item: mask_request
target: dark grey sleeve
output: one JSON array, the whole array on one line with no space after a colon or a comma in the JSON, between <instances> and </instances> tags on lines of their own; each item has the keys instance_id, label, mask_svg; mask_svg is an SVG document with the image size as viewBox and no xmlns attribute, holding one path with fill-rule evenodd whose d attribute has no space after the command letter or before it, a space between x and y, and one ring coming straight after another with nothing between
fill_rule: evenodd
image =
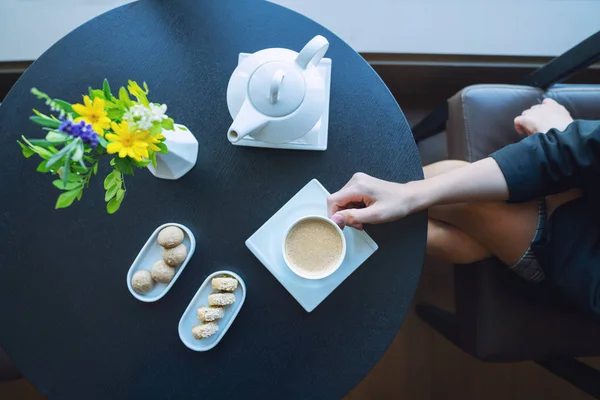
<instances>
[{"instance_id":1,"label":"dark grey sleeve","mask_svg":"<svg viewBox=\"0 0 600 400\"><path fill-rule=\"evenodd\" d=\"M586 121L578 120L570 124L564 132L553 129L546 134L538 133L491 154L492 158L497 162L505 177L509 190L509 202L525 202L545 195L557 193L576 187L582 187L581 182L600 178L600 121Z\"/></svg>"}]
</instances>

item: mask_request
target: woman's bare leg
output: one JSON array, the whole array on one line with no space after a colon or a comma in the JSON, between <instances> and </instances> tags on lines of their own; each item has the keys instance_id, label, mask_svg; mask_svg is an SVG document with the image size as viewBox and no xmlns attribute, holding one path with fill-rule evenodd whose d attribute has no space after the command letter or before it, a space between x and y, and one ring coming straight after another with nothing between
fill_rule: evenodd
<instances>
[{"instance_id":1,"label":"woman's bare leg","mask_svg":"<svg viewBox=\"0 0 600 400\"><path fill-rule=\"evenodd\" d=\"M433 207L429 209L430 220L439 221L446 223L463 233L506 264L513 265L518 261L529 247L536 230L538 219L538 205L536 200L528 203L511 204L500 202L465 203ZM549 214L557 207L580 196L579 190L572 190L563 193L547 197L548 208ZM449 161L434 164L430 167L425 167L426 175L443 173L444 170L459 168L468 163L459 161ZM431 247L441 244L437 238L438 243L432 243Z\"/></svg>"},{"instance_id":2,"label":"woman's bare leg","mask_svg":"<svg viewBox=\"0 0 600 400\"><path fill-rule=\"evenodd\" d=\"M469 236L452 225L432 219L428 219L428 224L426 255L455 264L467 264L482 260L490 257L493 255L480 244L474 240Z\"/></svg>"},{"instance_id":3,"label":"woman's bare leg","mask_svg":"<svg viewBox=\"0 0 600 400\"><path fill-rule=\"evenodd\" d=\"M457 228L447 223L438 220L432 219L431 214L428 223L427 244L426 251L427 255L439 259L455 264L466 264L482 260L493 256L490 252L478 242L468 235ZM426 179L436 176L468 164L467 162L455 160L445 160L424 167L423 171Z\"/></svg>"}]
</instances>

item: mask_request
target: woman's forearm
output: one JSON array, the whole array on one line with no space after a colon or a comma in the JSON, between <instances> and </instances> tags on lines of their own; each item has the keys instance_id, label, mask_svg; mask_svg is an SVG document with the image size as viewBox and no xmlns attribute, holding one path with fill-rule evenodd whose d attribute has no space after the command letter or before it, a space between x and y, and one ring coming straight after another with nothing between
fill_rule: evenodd
<instances>
[{"instance_id":1,"label":"woman's forearm","mask_svg":"<svg viewBox=\"0 0 600 400\"><path fill-rule=\"evenodd\" d=\"M415 212L437 205L482 201L503 201L508 199L509 192L506 180L501 170L495 160L491 158L487 158L457 169L425 180L412 182L408 185L413 186L412 190Z\"/></svg>"}]
</instances>

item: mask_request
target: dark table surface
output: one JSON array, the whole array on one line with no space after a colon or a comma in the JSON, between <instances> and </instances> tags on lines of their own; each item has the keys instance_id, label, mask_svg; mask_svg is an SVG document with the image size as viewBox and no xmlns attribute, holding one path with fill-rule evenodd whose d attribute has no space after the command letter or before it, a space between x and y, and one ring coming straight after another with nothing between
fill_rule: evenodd
<instances>
[{"instance_id":1,"label":"dark table surface","mask_svg":"<svg viewBox=\"0 0 600 400\"><path fill-rule=\"evenodd\" d=\"M357 170L400 183L422 178L419 155L404 116L383 82L360 56L329 31L299 14L265 1L154 1L132 3L93 19L58 42L26 71L0 107L0 172L2 221L0 231L0 344L22 372L49 399L186 398L340 398L353 388L379 360L400 328L416 289L423 259L426 234L426 216L423 212L396 223L367 228L380 249L313 312L307 313L243 244L246 239L313 177L331 191L339 189ZM126 84L127 79L149 82L152 101L169 104L168 115L190 128L199 141L198 164L179 181L158 180L142 169L127 181L127 197L116 215L106 215L102 184L106 165L79 202L64 210L53 210L58 191L52 187L50 176L36 173L37 159L24 159L15 141L21 136L42 137L40 128L27 120L32 108L45 109L28 91L34 86L56 97L77 103L90 85L99 86L106 76L114 87ZM298 50L317 33L331 41L327 56L333 60L328 150L322 153L234 147L225 138L231 121L226 104L226 87L240 52L252 52L272 46ZM192 352L181 343L177 331L178 321L200 284L212 271L229 268L244 277L249 293L240 314L219 345L207 353ZM192 228L198 243L196 253L170 292L157 303L141 303L128 292L125 279L129 266L154 228L172 220Z\"/></svg>"}]
</instances>

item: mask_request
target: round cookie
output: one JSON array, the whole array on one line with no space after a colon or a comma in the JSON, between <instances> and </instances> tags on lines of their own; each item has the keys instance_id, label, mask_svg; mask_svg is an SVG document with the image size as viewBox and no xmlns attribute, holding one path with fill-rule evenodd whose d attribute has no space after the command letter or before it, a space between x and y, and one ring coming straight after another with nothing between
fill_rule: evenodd
<instances>
[{"instance_id":1,"label":"round cookie","mask_svg":"<svg viewBox=\"0 0 600 400\"><path fill-rule=\"evenodd\" d=\"M208 322L223 318L224 316L224 309L221 307L209 306L211 307L201 306L197 311L197 317L202 321Z\"/></svg>"},{"instance_id":2,"label":"round cookie","mask_svg":"<svg viewBox=\"0 0 600 400\"><path fill-rule=\"evenodd\" d=\"M157 282L162 283L169 283L173 278L175 274L175 269L167 265L163 260L159 260L152 266L151 273L152 278Z\"/></svg>"},{"instance_id":3,"label":"round cookie","mask_svg":"<svg viewBox=\"0 0 600 400\"><path fill-rule=\"evenodd\" d=\"M146 270L140 270L135 272L132 278L132 287L137 293L144 294L152 290L154 283L150 271Z\"/></svg>"},{"instance_id":4,"label":"round cookie","mask_svg":"<svg viewBox=\"0 0 600 400\"><path fill-rule=\"evenodd\" d=\"M218 332L219 328L217 322L205 322L207 323L202 323L193 327L192 329L192 333L195 339L201 339L209 337Z\"/></svg>"},{"instance_id":5,"label":"round cookie","mask_svg":"<svg viewBox=\"0 0 600 400\"><path fill-rule=\"evenodd\" d=\"M185 259L187 255L187 249L184 244L180 244L175 247L171 248L165 248L163 252L163 259L165 263L172 267L182 263Z\"/></svg>"},{"instance_id":6,"label":"round cookie","mask_svg":"<svg viewBox=\"0 0 600 400\"><path fill-rule=\"evenodd\" d=\"M230 305L234 303L236 299L235 294L231 293L213 293L208 296L208 302L210 306L223 306Z\"/></svg>"},{"instance_id":7,"label":"round cookie","mask_svg":"<svg viewBox=\"0 0 600 400\"><path fill-rule=\"evenodd\" d=\"M238 281L234 278L230 277L216 277L211 280L211 285L214 290L219 290L223 291L232 292L236 290L238 285Z\"/></svg>"},{"instance_id":8,"label":"round cookie","mask_svg":"<svg viewBox=\"0 0 600 400\"><path fill-rule=\"evenodd\" d=\"M184 233L179 227L173 226L169 226L164 228L159 232L158 237L158 244L165 248L172 248L182 243L184 239Z\"/></svg>"}]
</instances>

